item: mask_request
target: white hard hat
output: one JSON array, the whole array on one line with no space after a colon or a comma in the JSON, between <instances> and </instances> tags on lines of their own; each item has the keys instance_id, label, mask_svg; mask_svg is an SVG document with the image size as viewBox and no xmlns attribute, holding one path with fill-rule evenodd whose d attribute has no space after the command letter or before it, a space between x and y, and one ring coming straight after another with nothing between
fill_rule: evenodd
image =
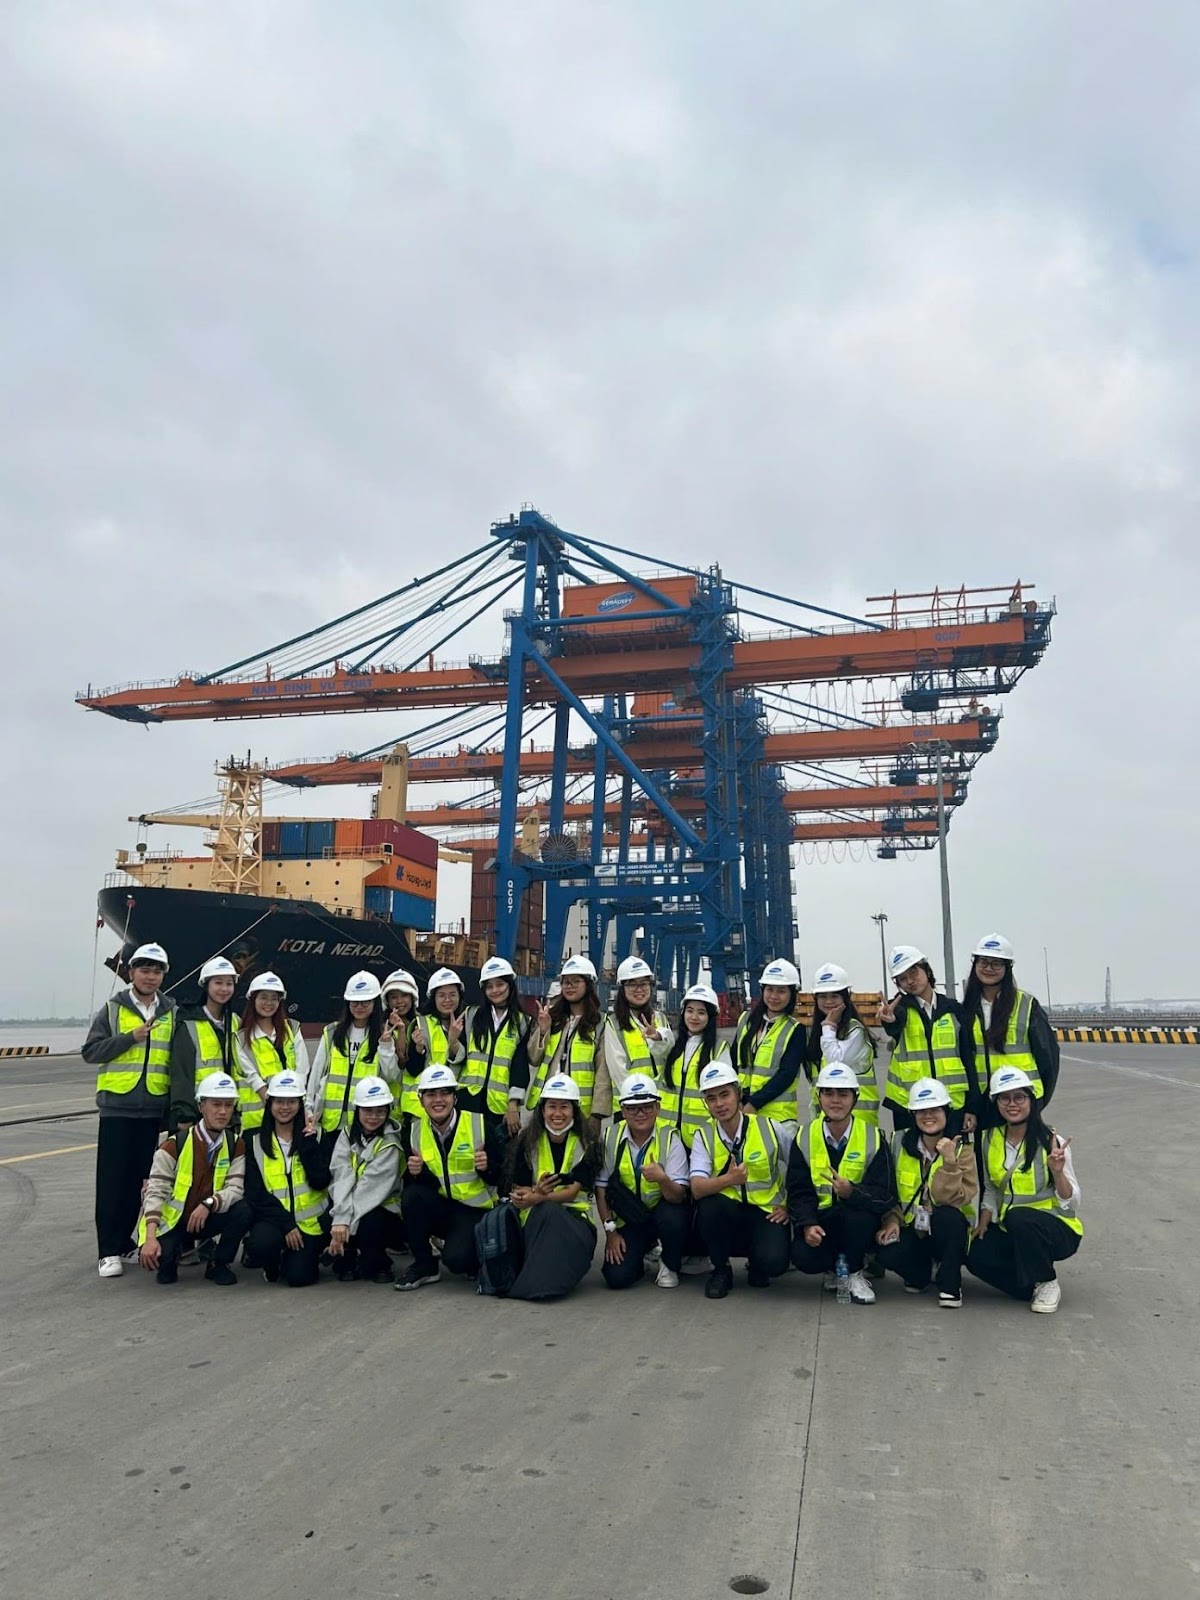
<instances>
[{"instance_id":1,"label":"white hard hat","mask_svg":"<svg viewBox=\"0 0 1200 1600\"><path fill-rule=\"evenodd\" d=\"M446 1065L432 1065L425 1068L417 1079L416 1089L419 1095L432 1090L446 1090L456 1093L458 1085L455 1075Z\"/></svg>"},{"instance_id":2,"label":"white hard hat","mask_svg":"<svg viewBox=\"0 0 1200 1600\"><path fill-rule=\"evenodd\" d=\"M598 979L595 965L589 958L581 956L571 956L562 964L559 977L582 977L590 979L594 982Z\"/></svg>"},{"instance_id":3,"label":"white hard hat","mask_svg":"<svg viewBox=\"0 0 1200 1600\"><path fill-rule=\"evenodd\" d=\"M973 956L991 957L1011 962L1014 960L1014 952L1010 941L1002 935L997 933L991 933L985 935L980 939L972 953Z\"/></svg>"},{"instance_id":4,"label":"white hard hat","mask_svg":"<svg viewBox=\"0 0 1200 1600\"><path fill-rule=\"evenodd\" d=\"M344 992L345 1001L371 1001L378 1000L382 994L380 982L372 973L361 971L352 975L347 982Z\"/></svg>"},{"instance_id":5,"label":"white hard hat","mask_svg":"<svg viewBox=\"0 0 1200 1600\"><path fill-rule=\"evenodd\" d=\"M516 977L515 971L510 962L502 958L492 957L485 961L480 971L479 981L481 985L494 979L507 978L512 979Z\"/></svg>"},{"instance_id":6,"label":"white hard hat","mask_svg":"<svg viewBox=\"0 0 1200 1600\"><path fill-rule=\"evenodd\" d=\"M832 963L825 963L817 969L813 982L813 994L842 992L851 988L849 973L842 967Z\"/></svg>"},{"instance_id":7,"label":"white hard hat","mask_svg":"<svg viewBox=\"0 0 1200 1600\"><path fill-rule=\"evenodd\" d=\"M715 1008L719 1006L719 1001L716 991L709 985L700 983L689 987L684 994L682 1003L686 1005L689 1001L698 1001Z\"/></svg>"},{"instance_id":8,"label":"white hard hat","mask_svg":"<svg viewBox=\"0 0 1200 1600\"><path fill-rule=\"evenodd\" d=\"M952 1103L950 1094L943 1083L933 1078L921 1078L914 1083L908 1093L907 1106L908 1112L913 1112L941 1107L949 1107Z\"/></svg>"},{"instance_id":9,"label":"white hard hat","mask_svg":"<svg viewBox=\"0 0 1200 1600\"><path fill-rule=\"evenodd\" d=\"M989 1085L988 1093L990 1098L995 1098L1000 1094L1025 1088L1035 1099L1037 1093L1033 1081L1023 1069L1012 1067L1001 1067L992 1073Z\"/></svg>"},{"instance_id":10,"label":"white hard hat","mask_svg":"<svg viewBox=\"0 0 1200 1600\"><path fill-rule=\"evenodd\" d=\"M547 1099L555 1099L577 1103L581 1101L580 1089L574 1079L564 1074L556 1074L547 1080L543 1087L540 1097L543 1101Z\"/></svg>"},{"instance_id":11,"label":"white hard hat","mask_svg":"<svg viewBox=\"0 0 1200 1600\"><path fill-rule=\"evenodd\" d=\"M198 982L202 987L210 978L223 977L237 978L237 970L229 960L221 956L212 957L202 965L199 973Z\"/></svg>"},{"instance_id":12,"label":"white hard hat","mask_svg":"<svg viewBox=\"0 0 1200 1600\"><path fill-rule=\"evenodd\" d=\"M355 1086L353 1096L353 1106L365 1109L391 1107L393 1099L392 1092L388 1084L382 1078L375 1076L364 1076Z\"/></svg>"},{"instance_id":13,"label":"white hard hat","mask_svg":"<svg viewBox=\"0 0 1200 1600\"><path fill-rule=\"evenodd\" d=\"M620 963L617 969L616 978L618 983L633 981L649 980L653 982L654 975L652 969L640 956L630 956Z\"/></svg>"},{"instance_id":14,"label":"white hard hat","mask_svg":"<svg viewBox=\"0 0 1200 1600\"><path fill-rule=\"evenodd\" d=\"M562 991L561 984L558 980L553 980L548 986L546 994L547 1001L550 1001L560 996Z\"/></svg>"},{"instance_id":15,"label":"white hard hat","mask_svg":"<svg viewBox=\"0 0 1200 1600\"><path fill-rule=\"evenodd\" d=\"M196 1100L206 1099L237 1100L239 1093L237 1084L227 1073L214 1072L206 1075L201 1081L196 1090Z\"/></svg>"},{"instance_id":16,"label":"white hard hat","mask_svg":"<svg viewBox=\"0 0 1200 1600\"><path fill-rule=\"evenodd\" d=\"M135 949L127 964L130 968L140 963L155 963L162 966L166 970L169 966L167 954L161 945L152 942L141 945Z\"/></svg>"},{"instance_id":17,"label":"white hard hat","mask_svg":"<svg viewBox=\"0 0 1200 1600\"><path fill-rule=\"evenodd\" d=\"M908 945L898 945L890 952L888 967L890 975L895 978L919 964L926 961L925 955L917 947Z\"/></svg>"},{"instance_id":18,"label":"white hard hat","mask_svg":"<svg viewBox=\"0 0 1200 1600\"><path fill-rule=\"evenodd\" d=\"M647 1075L639 1073L629 1074L619 1095L619 1104L635 1104L661 1100L661 1091L655 1080Z\"/></svg>"},{"instance_id":19,"label":"white hard hat","mask_svg":"<svg viewBox=\"0 0 1200 1600\"><path fill-rule=\"evenodd\" d=\"M853 1069L841 1062L832 1062L822 1067L815 1081L815 1086L818 1091L822 1089L853 1090L857 1095L861 1087L857 1076Z\"/></svg>"},{"instance_id":20,"label":"white hard hat","mask_svg":"<svg viewBox=\"0 0 1200 1600\"><path fill-rule=\"evenodd\" d=\"M269 1097L292 1098L304 1099L305 1083L295 1071L283 1070L273 1075L267 1083L266 1092Z\"/></svg>"},{"instance_id":21,"label":"white hard hat","mask_svg":"<svg viewBox=\"0 0 1200 1600\"><path fill-rule=\"evenodd\" d=\"M285 984L274 972L266 972L255 977L248 986L247 994L252 995L259 992L273 993L282 996L286 993Z\"/></svg>"},{"instance_id":22,"label":"white hard hat","mask_svg":"<svg viewBox=\"0 0 1200 1600\"><path fill-rule=\"evenodd\" d=\"M458 974L451 969L442 967L435 970L428 980L427 987L427 996L431 997L436 989L440 987L453 985L463 988L462 981Z\"/></svg>"},{"instance_id":23,"label":"white hard hat","mask_svg":"<svg viewBox=\"0 0 1200 1600\"><path fill-rule=\"evenodd\" d=\"M398 969L390 974L383 982L381 988L381 993L385 995L391 991L400 990L408 993L415 999L419 999L420 995L419 986L412 973L403 969Z\"/></svg>"},{"instance_id":24,"label":"white hard hat","mask_svg":"<svg viewBox=\"0 0 1200 1600\"><path fill-rule=\"evenodd\" d=\"M740 1081L736 1072L728 1062L722 1060L708 1063L700 1072L698 1084L701 1093L728 1085L738 1086Z\"/></svg>"},{"instance_id":25,"label":"white hard hat","mask_svg":"<svg viewBox=\"0 0 1200 1600\"><path fill-rule=\"evenodd\" d=\"M759 979L760 986L769 985L798 988L800 983L800 973L792 962L782 959L776 959L767 964Z\"/></svg>"}]
</instances>

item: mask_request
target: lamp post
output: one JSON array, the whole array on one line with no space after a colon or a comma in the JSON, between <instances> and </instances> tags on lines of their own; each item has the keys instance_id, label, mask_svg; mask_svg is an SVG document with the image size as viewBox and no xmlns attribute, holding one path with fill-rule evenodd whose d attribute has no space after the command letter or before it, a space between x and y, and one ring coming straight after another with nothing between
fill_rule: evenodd
<instances>
[{"instance_id":1,"label":"lamp post","mask_svg":"<svg viewBox=\"0 0 1200 1600\"><path fill-rule=\"evenodd\" d=\"M871 916L871 920L877 924L879 931L882 978L882 993L886 996L889 985L889 980L884 929L889 916L882 911Z\"/></svg>"}]
</instances>

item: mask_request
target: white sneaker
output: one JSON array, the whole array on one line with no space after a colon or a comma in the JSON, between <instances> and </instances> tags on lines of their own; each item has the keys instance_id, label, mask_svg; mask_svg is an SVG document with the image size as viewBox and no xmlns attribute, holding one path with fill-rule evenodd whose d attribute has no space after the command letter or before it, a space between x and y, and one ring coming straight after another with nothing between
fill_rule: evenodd
<instances>
[{"instance_id":1,"label":"white sneaker","mask_svg":"<svg viewBox=\"0 0 1200 1600\"><path fill-rule=\"evenodd\" d=\"M119 1258L123 1265L127 1265L131 1266L140 1264L140 1254L139 1249L135 1248L127 1252L122 1253Z\"/></svg>"},{"instance_id":2,"label":"white sneaker","mask_svg":"<svg viewBox=\"0 0 1200 1600\"><path fill-rule=\"evenodd\" d=\"M824 1292L833 1293L837 1294L838 1282L836 1273L832 1271L828 1271L825 1275L822 1287Z\"/></svg>"},{"instance_id":3,"label":"white sneaker","mask_svg":"<svg viewBox=\"0 0 1200 1600\"><path fill-rule=\"evenodd\" d=\"M645 1263L655 1265L661 1260L661 1243L656 1242L652 1247L645 1252L644 1259Z\"/></svg>"},{"instance_id":4,"label":"white sneaker","mask_svg":"<svg viewBox=\"0 0 1200 1600\"><path fill-rule=\"evenodd\" d=\"M706 1256L685 1256L682 1261L681 1270L682 1275L687 1276L707 1275L713 1271L712 1261Z\"/></svg>"},{"instance_id":5,"label":"white sneaker","mask_svg":"<svg viewBox=\"0 0 1200 1600\"><path fill-rule=\"evenodd\" d=\"M1030 1308L1034 1312L1048 1314L1054 1313L1058 1309L1061 1299L1061 1289L1059 1283L1055 1280L1034 1285Z\"/></svg>"},{"instance_id":6,"label":"white sneaker","mask_svg":"<svg viewBox=\"0 0 1200 1600\"><path fill-rule=\"evenodd\" d=\"M962 1307L963 1301L961 1289L957 1292L939 1291L938 1300L939 1308L957 1309Z\"/></svg>"},{"instance_id":7,"label":"white sneaker","mask_svg":"<svg viewBox=\"0 0 1200 1600\"><path fill-rule=\"evenodd\" d=\"M875 1293L864 1272L858 1271L849 1274L848 1285L852 1303L869 1305L875 1303L876 1298Z\"/></svg>"},{"instance_id":8,"label":"white sneaker","mask_svg":"<svg viewBox=\"0 0 1200 1600\"><path fill-rule=\"evenodd\" d=\"M656 1279L656 1286L665 1289L673 1289L679 1287L679 1275L671 1269L663 1262L659 1267Z\"/></svg>"},{"instance_id":9,"label":"white sneaker","mask_svg":"<svg viewBox=\"0 0 1200 1600\"><path fill-rule=\"evenodd\" d=\"M123 1275L124 1271L121 1257L113 1255L100 1258L98 1264L98 1275L102 1278L115 1278Z\"/></svg>"}]
</instances>

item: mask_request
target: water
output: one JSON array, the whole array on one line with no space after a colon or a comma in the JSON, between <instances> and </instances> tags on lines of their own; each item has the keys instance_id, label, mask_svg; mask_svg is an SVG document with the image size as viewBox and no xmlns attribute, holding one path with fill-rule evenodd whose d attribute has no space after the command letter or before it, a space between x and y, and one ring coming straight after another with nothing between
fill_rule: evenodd
<instances>
[{"instance_id":1,"label":"water","mask_svg":"<svg viewBox=\"0 0 1200 1600\"><path fill-rule=\"evenodd\" d=\"M845 1254L843 1253L838 1255L835 1267L835 1272L837 1288L836 1299L838 1304L851 1304L851 1298L848 1279L848 1265Z\"/></svg>"},{"instance_id":2,"label":"water","mask_svg":"<svg viewBox=\"0 0 1200 1600\"><path fill-rule=\"evenodd\" d=\"M35 1024L18 1024L0 1023L0 1047L24 1045L46 1045L52 1054L77 1052L81 1047L87 1032L87 1024L74 1025L57 1023Z\"/></svg>"}]
</instances>

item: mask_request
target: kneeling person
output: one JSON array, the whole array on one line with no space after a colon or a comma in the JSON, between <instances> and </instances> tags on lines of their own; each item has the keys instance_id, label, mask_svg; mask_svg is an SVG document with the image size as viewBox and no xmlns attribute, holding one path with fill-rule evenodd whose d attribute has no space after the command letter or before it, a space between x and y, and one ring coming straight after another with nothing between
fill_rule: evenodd
<instances>
[{"instance_id":1,"label":"kneeling person","mask_svg":"<svg viewBox=\"0 0 1200 1600\"><path fill-rule=\"evenodd\" d=\"M226 1073L210 1073L200 1083L195 1094L200 1121L166 1140L154 1154L138 1227L141 1265L156 1272L160 1284L176 1283L180 1256L200 1240L217 1240L205 1277L220 1285L233 1285L237 1280L230 1266L250 1223L250 1210L243 1197L245 1163L243 1144L229 1127L238 1101L238 1084Z\"/></svg>"},{"instance_id":2,"label":"kneeling person","mask_svg":"<svg viewBox=\"0 0 1200 1600\"><path fill-rule=\"evenodd\" d=\"M906 1290L917 1294L929 1286L935 1268L940 1307L956 1308L962 1305L962 1269L966 1256L978 1185L974 1151L968 1138L948 1138L946 1130L952 1102L946 1086L934 1078L919 1079L908 1093L908 1107L916 1126L895 1132L892 1153L897 1205L885 1215L876 1238L881 1264L901 1276Z\"/></svg>"},{"instance_id":3,"label":"kneeling person","mask_svg":"<svg viewBox=\"0 0 1200 1600\"><path fill-rule=\"evenodd\" d=\"M530 1123L507 1149L502 1187L519 1214L522 1229L523 1261L508 1298L536 1301L558 1300L570 1293L590 1270L597 1236L590 1216L591 1198L601 1163L600 1147L583 1116L580 1087L570 1076L559 1074L547 1079Z\"/></svg>"},{"instance_id":4,"label":"kneeling person","mask_svg":"<svg viewBox=\"0 0 1200 1600\"><path fill-rule=\"evenodd\" d=\"M875 1294L863 1271L865 1254L871 1248L883 1214L893 1202L893 1184L888 1150L877 1129L855 1112L860 1083L854 1070L840 1062L823 1066L815 1082L822 1115L811 1122L792 1148L787 1171L788 1206L795 1233L792 1248L792 1261L802 1273L826 1273L826 1289L836 1289L834 1270L839 1255L845 1255L852 1302L859 1304L874 1304Z\"/></svg>"},{"instance_id":5,"label":"kneeling person","mask_svg":"<svg viewBox=\"0 0 1200 1600\"><path fill-rule=\"evenodd\" d=\"M272 1075L267 1085L262 1124L250 1137L247 1166L247 1198L254 1216L246 1242L245 1264L261 1268L268 1282L282 1282L289 1287L306 1287L318 1282L320 1259L328 1236L326 1217L328 1207L329 1157L314 1125L306 1125L303 1114L304 1083L295 1071L285 1070Z\"/></svg>"},{"instance_id":6,"label":"kneeling person","mask_svg":"<svg viewBox=\"0 0 1200 1600\"><path fill-rule=\"evenodd\" d=\"M763 1288L788 1269L790 1234L785 1182L793 1136L791 1123L778 1124L761 1114L742 1109L740 1079L730 1064L719 1060L702 1069L698 1083L713 1121L694 1135L690 1161L690 1188L697 1201L698 1226L713 1268L705 1287L706 1298L725 1298L733 1284L730 1256L746 1256L750 1287Z\"/></svg>"},{"instance_id":7,"label":"kneeling person","mask_svg":"<svg viewBox=\"0 0 1200 1600\"><path fill-rule=\"evenodd\" d=\"M596 1181L597 1210L606 1234L603 1275L608 1288L627 1289L644 1276L644 1255L657 1242L662 1248L656 1286L676 1288L689 1228L688 1159L682 1142L672 1125L658 1122L662 1093L655 1079L636 1073L627 1078L619 1099L623 1120L610 1127L605 1138L603 1166Z\"/></svg>"},{"instance_id":8,"label":"kneeling person","mask_svg":"<svg viewBox=\"0 0 1200 1600\"><path fill-rule=\"evenodd\" d=\"M361 1277L375 1283L392 1283L394 1276L387 1250L402 1248L403 1234L400 1213L400 1167L401 1143L399 1130L390 1119L393 1103L393 1089L382 1077L368 1076L355 1085L352 1098L354 1112L349 1126L340 1133L331 1158L330 1197L332 1228L329 1248L335 1278L343 1282Z\"/></svg>"}]
</instances>

